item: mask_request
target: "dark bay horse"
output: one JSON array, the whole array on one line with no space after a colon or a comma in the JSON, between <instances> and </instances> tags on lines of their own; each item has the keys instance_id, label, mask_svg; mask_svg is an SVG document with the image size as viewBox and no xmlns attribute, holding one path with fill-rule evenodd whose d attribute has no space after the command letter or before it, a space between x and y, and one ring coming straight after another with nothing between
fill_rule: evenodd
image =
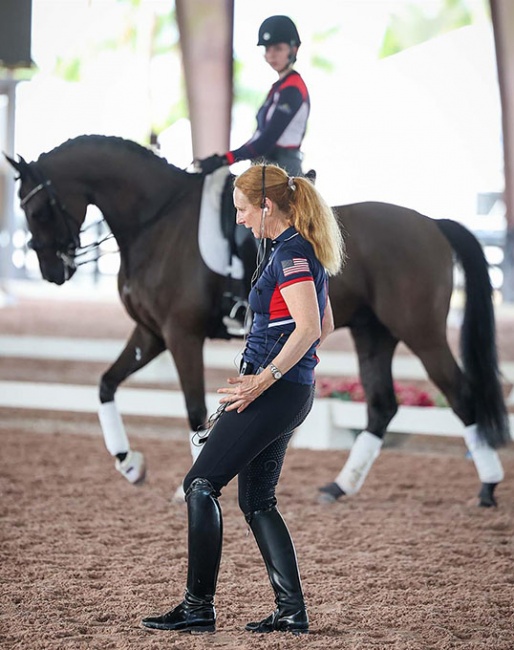
<instances>
[{"instance_id":1,"label":"dark bay horse","mask_svg":"<svg viewBox=\"0 0 514 650\"><path fill-rule=\"evenodd\" d=\"M336 328L349 327L354 340L367 401L368 427L359 435L339 478L320 489L329 500L358 491L378 452L388 426L398 409L393 386L392 359L397 343L402 340L421 360L431 380L440 389L463 424L464 437L481 481L480 505L495 505L494 489L504 476L497 450L511 440L499 375L492 294L487 265L480 244L468 230L452 220L433 220L414 211L389 204L370 202L336 207L345 237L349 259L343 272L329 281ZM205 426L206 414L203 355L204 339L221 336L221 297L226 285L224 277L210 270L201 258L198 241L199 214L204 177L178 169L139 145L120 138L90 135L71 139L30 163L8 159L20 176L19 195L44 279L60 285L73 276L87 205L94 204L100 209L119 246L121 262L118 283L121 300L136 325L121 355L101 377L99 393L101 407L110 407L106 426L116 428L118 439L125 435L114 405L115 393L121 383L167 348L171 352L179 375L192 433ZM461 335L461 363L457 363L450 350L445 332L453 285L454 254L464 269L467 296ZM107 447L114 456L117 451L102 422ZM136 468L135 476L127 478L135 483L145 473Z\"/></svg>"}]
</instances>

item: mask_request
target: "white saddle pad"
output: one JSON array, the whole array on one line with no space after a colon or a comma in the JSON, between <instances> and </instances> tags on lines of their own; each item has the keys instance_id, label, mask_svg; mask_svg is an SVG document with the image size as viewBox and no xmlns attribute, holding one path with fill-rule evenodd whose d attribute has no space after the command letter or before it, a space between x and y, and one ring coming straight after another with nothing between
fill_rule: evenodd
<instances>
[{"instance_id":1,"label":"white saddle pad","mask_svg":"<svg viewBox=\"0 0 514 650\"><path fill-rule=\"evenodd\" d=\"M202 193L198 232L200 253L205 263L211 270L224 276L229 275L236 279L243 279L243 265L238 257L231 257L229 244L222 234L220 219L221 198L224 185L230 171L228 167L222 167L211 174L207 175L204 182Z\"/></svg>"}]
</instances>

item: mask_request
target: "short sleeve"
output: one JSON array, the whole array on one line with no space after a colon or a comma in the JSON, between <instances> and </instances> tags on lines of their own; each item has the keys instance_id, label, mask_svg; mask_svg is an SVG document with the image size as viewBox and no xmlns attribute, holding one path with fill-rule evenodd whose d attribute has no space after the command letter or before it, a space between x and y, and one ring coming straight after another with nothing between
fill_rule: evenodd
<instances>
[{"instance_id":1,"label":"short sleeve","mask_svg":"<svg viewBox=\"0 0 514 650\"><path fill-rule=\"evenodd\" d=\"M277 283L280 289L294 283L306 281L314 281L313 275L311 271L309 260L302 251L294 252L296 251L286 250L280 255L281 251L278 251L279 254L275 257L274 261Z\"/></svg>"}]
</instances>

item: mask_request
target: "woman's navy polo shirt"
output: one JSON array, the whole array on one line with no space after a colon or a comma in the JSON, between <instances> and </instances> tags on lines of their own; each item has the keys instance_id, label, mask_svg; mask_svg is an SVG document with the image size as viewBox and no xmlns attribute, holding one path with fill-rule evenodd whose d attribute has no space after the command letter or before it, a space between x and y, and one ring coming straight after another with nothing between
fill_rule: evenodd
<instances>
[{"instance_id":1,"label":"woman's navy polo shirt","mask_svg":"<svg viewBox=\"0 0 514 650\"><path fill-rule=\"evenodd\" d=\"M321 323L323 318L327 297L327 273L315 255L312 245L297 232L294 227L290 227L272 242L271 252L267 265L250 292L249 303L254 315L252 326L242 360L253 364L255 373L259 367L265 368L278 354L295 328L295 323L281 294L283 288L299 282L314 281ZM299 362L284 375L283 379L302 384L314 384L314 369L319 360L316 354L318 339L309 349Z\"/></svg>"}]
</instances>

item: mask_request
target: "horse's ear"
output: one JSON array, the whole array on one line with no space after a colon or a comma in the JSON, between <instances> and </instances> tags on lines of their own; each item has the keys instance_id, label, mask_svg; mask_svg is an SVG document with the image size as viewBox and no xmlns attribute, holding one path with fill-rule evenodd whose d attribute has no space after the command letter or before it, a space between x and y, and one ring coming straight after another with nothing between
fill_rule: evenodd
<instances>
[{"instance_id":1,"label":"horse's ear","mask_svg":"<svg viewBox=\"0 0 514 650\"><path fill-rule=\"evenodd\" d=\"M18 156L19 161L18 162L9 156L4 152L4 156L9 164L23 177L24 171L26 174L29 168L29 164L25 161L23 157L19 155Z\"/></svg>"}]
</instances>

